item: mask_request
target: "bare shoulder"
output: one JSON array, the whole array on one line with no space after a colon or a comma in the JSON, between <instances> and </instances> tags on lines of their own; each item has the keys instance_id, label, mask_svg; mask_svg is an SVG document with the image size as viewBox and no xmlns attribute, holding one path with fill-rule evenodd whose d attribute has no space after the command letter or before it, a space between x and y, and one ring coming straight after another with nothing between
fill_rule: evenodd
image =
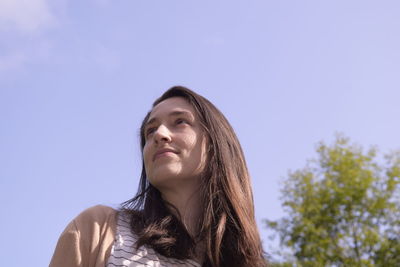
<instances>
[{"instance_id":1,"label":"bare shoulder","mask_svg":"<svg viewBox=\"0 0 400 267\"><path fill-rule=\"evenodd\" d=\"M101 260L101 264L95 266L105 266L104 259L107 259L107 255L109 255L115 236L115 228L118 211L110 207L101 205L96 205L83 211L69 223L59 238L58 242L50 264L51 267L66 266L89 266L89 262L95 262L99 259Z\"/></svg>"},{"instance_id":2,"label":"bare shoulder","mask_svg":"<svg viewBox=\"0 0 400 267\"><path fill-rule=\"evenodd\" d=\"M76 224L85 224L91 222L100 223L112 220L115 220L118 211L108 206L101 205L98 205L88 208L80 213L75 219Z\"/></svg>"}]
</instances>

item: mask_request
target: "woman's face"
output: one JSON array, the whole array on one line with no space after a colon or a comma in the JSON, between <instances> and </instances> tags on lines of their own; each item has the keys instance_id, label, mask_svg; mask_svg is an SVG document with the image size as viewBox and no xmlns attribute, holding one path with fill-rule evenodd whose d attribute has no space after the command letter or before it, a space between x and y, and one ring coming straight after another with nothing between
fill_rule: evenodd
<instances>
[{"instance_id":1,"label":"woman's face","mask_svg":"<svg viewBox=\"0 0 400 267\"><path fill-rule=\"evenodd\" d=\"M182 186L186 187L194 185L198 183L205 164L205 137L199 121L193 108L183 97L172 97L161 102L154 107L144 128L145 144L143 151L145 168L147 177L150 183L161 191L164 188L174 188Z\"/></svg>"}]
</instances>

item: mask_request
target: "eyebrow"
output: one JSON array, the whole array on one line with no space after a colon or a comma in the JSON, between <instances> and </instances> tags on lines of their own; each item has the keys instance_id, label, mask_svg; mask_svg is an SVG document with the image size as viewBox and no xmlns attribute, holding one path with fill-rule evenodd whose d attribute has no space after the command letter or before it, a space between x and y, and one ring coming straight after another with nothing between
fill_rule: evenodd
<instances>
[{"instance_id":1,"label":"eyebrow","mask_svg":"<svg viewBox=\"0 0 400 267\"><path fill-rule=\"evenodd\" d=\"M186 111L174 111L170 113L169 112L168 117L184 115L191 117L193 117L193 116L190 112ZM145 123L144 128L158 120L158 118L156 117L154 117L152 118Z\"/></svg>"}]
</instances>

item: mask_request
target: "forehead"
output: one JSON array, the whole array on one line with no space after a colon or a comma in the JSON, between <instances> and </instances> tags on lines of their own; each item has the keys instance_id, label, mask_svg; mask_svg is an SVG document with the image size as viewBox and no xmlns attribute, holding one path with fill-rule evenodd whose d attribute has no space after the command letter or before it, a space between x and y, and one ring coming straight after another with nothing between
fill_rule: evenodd
<instances>
[{"instance_id":1,"label":"forehead","mask_svg":"<svg viewBox=\"0 0 400 267\"><path fill-rule=\"evenodd\" d=\"M156 105L152 110L148 119L148 121L155 119L153 118L158 118L172 113L178 111L186 113L189 113L195 116L195 112L193 107L182 97L173 97L165 100Z\"/></svg>"}]
</instances>

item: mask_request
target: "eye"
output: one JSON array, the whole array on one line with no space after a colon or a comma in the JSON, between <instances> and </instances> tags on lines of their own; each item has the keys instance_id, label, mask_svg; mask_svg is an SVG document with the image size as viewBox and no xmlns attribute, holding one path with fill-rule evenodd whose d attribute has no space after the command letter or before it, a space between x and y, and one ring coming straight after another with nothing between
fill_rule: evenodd
<instances>
[{"instance_id":1,"label":"eye","mask_svg":"<svg viewBox=\"0 0 400 267\"><path fill-rule=\"evenodd\" d=\"M181 124L185 124L183 123L188 124L188 121L184 119L180 118L179 118L174 122L178 125Z\"/></svg>"},{"instance_id":2,"label":"eye","mask_svg":"<svg viewBox=\"0 0 400 267\"><path fill-rule=\"evenodd\" d=\"M151 127L151 128L146 129L145 134L145 136L149 136L150 134L155 133L153 132L157 129L155 127Z\"/></svg>"}]
</instances>

